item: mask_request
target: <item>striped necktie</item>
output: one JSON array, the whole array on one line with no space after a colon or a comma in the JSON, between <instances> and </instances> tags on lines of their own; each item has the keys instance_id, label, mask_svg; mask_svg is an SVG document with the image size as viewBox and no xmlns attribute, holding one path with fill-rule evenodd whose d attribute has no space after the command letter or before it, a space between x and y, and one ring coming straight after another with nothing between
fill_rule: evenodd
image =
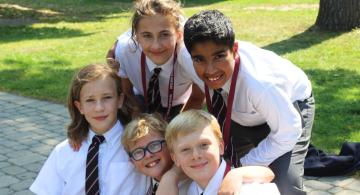
<instances>
[{"instance_id":1,"label":"striped necktie","mask_svg":"<svg viewBox=\"0 0 360 195\"><path fill-rule=\"evenodd\" d=\"M101 135L95 135L92 140L92 142L90 146L89 146L86 163L86 171L85 186L85 190L87 195L93 195L100 194L99 184L98 171L98 159L99 147L101 143L105 140L105 137Z\"/></svg>"},{"instance_id":2,"label":"striped necktie","mask_svg":"<svg viewBox=\"0 0 360 195\"><path fill-rule=\"evenodd\" d=\"M161 99L159 87L159 76L161 69L162 68L155 68L154 71L153 75L151 77L149 82L149 86L147 91L148 103L148 112L151 113L155 112L159 107L161 104Z\"/></svg>"},{"instance_id":3,"label":"striped necktie","mask_svg":"<svg viewBox=\"0 0 360 195\"><path fill-rule=\"evenodd\" d=\"M214 92L212 98L212 114L216 117L221 129L222 133L224 134L225 123L227 108L224 100L221 94L222 89L221 88L213 91ZM224 157L227 159L231 160L232 164L234 164L234 166L238 167L238 162L235 155L234 154L233 141L231 137L229 140L229 143L225 143L225 152Z\"/></svg>"},{"instance_id":4,"label":"striped necktie","mask_svg":"<svg viewBox=\"0 0 360 195\"><path fill-rule=\"evenodd\" d=\"M220 125L222 132L225 124L226 112L227 111L225 102L221 94L222 89L221 88L219 89L213 90L212 102L212 114L217 118L218 122Z\"/></svg>"},{"instance_id":5,"label":"striped necktie","mask_svg":"<svg viewBox=\"0 0 360 195\"><path fill-rule=\"evenodd\" d=\"M152 195L155 195L156 193L156 191L158 187L158 183L155 183L155 184L152 190Z\"/></svg>"}]
</instances>

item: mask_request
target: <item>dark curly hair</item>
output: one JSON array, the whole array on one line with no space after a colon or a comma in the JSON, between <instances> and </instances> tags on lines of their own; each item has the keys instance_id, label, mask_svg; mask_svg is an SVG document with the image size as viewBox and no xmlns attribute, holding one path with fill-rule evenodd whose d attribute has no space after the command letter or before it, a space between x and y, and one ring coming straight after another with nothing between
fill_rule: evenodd
<instances>
[{"instance_id":1,"label":"dark curly hair","mask_svg":"<svg viewBox=\"0 0 360 195\"><path fill-rule=\"evenodd\" d=\"M233 48L235 39L235 35L231 21L224 14L217 10L206 10L196 14L189 18L185 24L184 29L184 42L187 49L190 54L193 48L196 43L210 41L214 42L217 44L228 46L229 48Z\"/></svg>"}]
</instances>

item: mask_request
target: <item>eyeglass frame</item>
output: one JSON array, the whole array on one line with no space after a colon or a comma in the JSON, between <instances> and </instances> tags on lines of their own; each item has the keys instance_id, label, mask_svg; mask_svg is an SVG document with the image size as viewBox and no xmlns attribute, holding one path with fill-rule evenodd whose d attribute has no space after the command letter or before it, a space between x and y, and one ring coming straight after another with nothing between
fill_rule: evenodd
<instances>
[{"instance_id":1,"label":"eyeglass frame","mask_svg":"<svg viewBox=\"0 0 360 195\"><path fill-rule=\"evenodd\" d=\"M164 142L166 145L166 141L164 139L162 140L155 140L150 142L144 147L139 147L135 149L130 152L128 152L129 157L136 161L140 161L140 160L144 159L145 155L146 157L146 152L149 152L150 154L154 154L162 151ZM152 143L157 143L155 142L160 142L160 149L158 151L154 152L150 151L149 149L149 145L154 144ZM133 155L134 152L138 150L141 149L143 151L143 155L142 158L138 159L135 159Z\"/></svg>"}]
</instances>

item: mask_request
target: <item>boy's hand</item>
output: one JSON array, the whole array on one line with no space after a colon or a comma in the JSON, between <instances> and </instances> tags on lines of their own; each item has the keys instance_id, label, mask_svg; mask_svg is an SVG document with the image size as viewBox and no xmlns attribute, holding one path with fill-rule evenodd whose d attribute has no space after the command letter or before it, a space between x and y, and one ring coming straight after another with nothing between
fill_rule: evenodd
<instances>
[{"instance_id":1,"label":"boy's hand","mask_svg":"<svg viewBox=\"0 0 360 195\"><path fill-rule=\"evenodd\" d=\"M69 144L74 151L78 152L80 150L81 144L80 142L80 144L75 142L76 141L74 141L70 139L68 140Z\"/></svg>"},{"instance_id":2,"label":"boy's hand","mask_svg":"<svg viewBox=\"0 0 360 195\"><path fill-rule=\"evenodd\" d=\"M240 194L241 190L242 183L254 183L252 182L261 183L267 183L271 182L274 178L274 173L268 167L260 166L246 166L230 170L223 180L222 184L220 188L219 193L221 195Z\"/></svg>"}]
</instances>

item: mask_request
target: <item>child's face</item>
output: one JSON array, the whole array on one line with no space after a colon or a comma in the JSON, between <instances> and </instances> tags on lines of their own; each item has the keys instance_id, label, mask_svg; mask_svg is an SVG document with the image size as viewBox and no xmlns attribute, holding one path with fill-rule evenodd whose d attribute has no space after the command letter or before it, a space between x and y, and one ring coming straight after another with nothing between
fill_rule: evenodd
<instances>
[{"instance_id":1,"label":"child's face","mask_svg":"<svg viewBox=\"0 0 360 195\"><path fill-rule=\"evenodd\" d=\"M136 169L140 172L148 176L155 178L160 181L161 178L164 173L170 169L173 164L173 162L171 159L170 154L168 150L165 142L160 146L162 146L160 151L153 154L152 154L148 151L145 152L145 156L140 160L134 160L132 157L131 159ZM128 151L133 152L139 148L145 148L150 145L148 144L150 143L154 143L154 141L157 141L164 140L164 137L160 135L160 134L156 132L150 131L149 134L141 138L134 142L134 144L129 147L131 149Z\"/></svg>"},{"instance_id":2,"label":"child's face","mask_svg":"<svg viewBox=\"0 0 360 195\"><path fill-rule=\"evenodd\" d=\"M175 49L176 43L180 40L182 36L182 32L178 31L175 25L170 16L166 16L159 14L155 14L157 15L144 17L139 21L136 31L136 36L137 40L141 46L145 55L151 59L155 64L160 65L164 64L169 60L173 53Z\"/></svg>"},{"instance_id":3,"label":"child's face","mask_svg":"<svg viewBox=\"0 0 360 195\"><path fill-rule=\"evenodd\" d=\"M117 120L117 111L121 104L121 100L120 96L118 96L114 79L110 77L105 77L94 80L87 83L83 86L80 92L80 100L74 102L76 107L89 123L91 129L97 134L103 134L112 128L115 124Z\"/></svg>"},{"instance_id":4,"label":"child's face","mask_svg":"<svg viewBox=\"0 0 360 195\"><path fill-rule=\"evenodd\" d=\"M234 66L234 58L237 51L237 43L235 43L233 49L231 49L227 46L223 45L219 45L214 42L210 41L196 43L192 49L191 54L195 70L198 76L205 82L207 86L213 89L217 89L223 87L226 82L231 78L233 72Z\"/></svg>"},{"instance_id":5,"label":"child's face","mask_svg":"<svg viewBox=\"0 0 360 195\"><path fill-rule=\"evenodd\" d=\"M181 135L174 141L173 146L174 152L171 154L173 159L177 166L181 167L185 174L198 183L201 187L206 187L209 181L216 172L220 164L220 155L222 155L224 151L224 146L222 142L219 142L212 130L210 125L202 129L198 130L183 136Z\"/></svg>"}]
</instances>

